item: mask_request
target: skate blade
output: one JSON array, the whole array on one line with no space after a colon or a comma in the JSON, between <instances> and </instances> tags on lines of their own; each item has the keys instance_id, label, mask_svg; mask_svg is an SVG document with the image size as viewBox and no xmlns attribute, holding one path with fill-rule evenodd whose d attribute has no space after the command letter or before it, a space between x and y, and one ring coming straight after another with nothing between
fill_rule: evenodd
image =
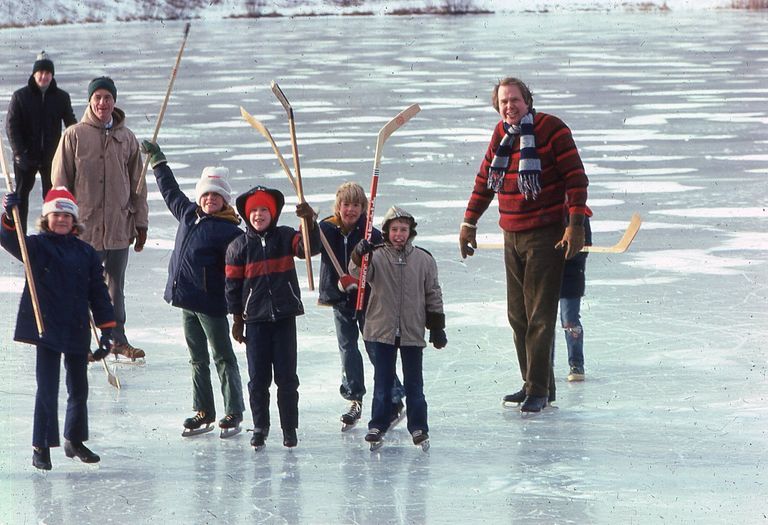
<instances>
[{"instance_id":1,"label":"skate blade","mask_svg":"<svg viewBox=\"0 0 768 525\"><path fill-rule=\"evenodd\" d=\"M214 429L213 425L209 424L205 428L191 429L185 429L182 434L182 437L190 437L210 432Z\"/></svg>"},{"instance_id":2,"label":"skate blade","mask_svg":"<svg viewBox=\"0 0 768 525\"><path fill-rule=\"evenodd\" d=\"M519 408L522 404L519 402L514 402L502 401L502 406L506 408L511 409Z\"/></svg>"},{"instance_id":3,"label":"skate blade","mask_svg":"<svg viewBox=\"0 0 768 525\"><path fill-rule=\"evenodd\" d=\"M388 429L389 430L394 429L398 424L404 420L406 416L406 412L404 408L403 410L396 419L392 420Z\"/></svg>"},{"instance_id":4,"label":"skate blade","mask_svg":"<svg viewBox=\"0 0 768 525\"><path fill-rule=\"evenodd\" d=\"M382 441L370 442L370 452L374 452L378 450L382 447L384 443L383 440Z\"/></svg>"},{"instance_id":5,"label":"skate blade","mask_svg":"<svg viewBox=\"0 0 768 525\"><path fill-rule=\"evenodd\" d=\"M541 411L535 412L524 411L520 410L521 417L527 419L534 418L557 410L559 408L556 406L554 406L548 403Z\"/></svg>"},{"instance_id":6,"label":"skate blade","mask_svg":"<svg viewBox=\"0 0 768 525\"><path fill-rule=\"evenodd\" d=\"M242 429L239 425L238 427L234 428L221 429L220 434L220 438L223 439L227 439L232 437L238 434L242 431Z\"/></svg>"},{"instance_id":7,"label":"skate blade","mask_svg":"<svg viewBox=\"0 0 768 525\"><path fill-rule=\"evenodd\" d=\"M122 365L141 366L145 366L146 362L144 357L138 358L130 358L122 356L118 359L117 355L113 354L114 358L111 362L115 365Z\"/></svg>"},{"instance_id":8,"label":"skate blade","mask_svg":"<svg viewBox=\"0 0 768 525\"><path fill-rule=\"evenodd\" d=\"M346 423L342 422L341 431L342 432L346 432L351 429L355 427L357 425L357 421L353 423Z\"/></svg>"},{"instance_id":9,"label":"skate blade","mask_svg":"<svg viewBox=\"0 0 768 525\"><path fill-rule=\"evenodd\" d=\"M426 440L416 446L420 446L423 452L428 452L430 448L430 443L428 438L427 440Z\"/></svg>"}]
</instances>

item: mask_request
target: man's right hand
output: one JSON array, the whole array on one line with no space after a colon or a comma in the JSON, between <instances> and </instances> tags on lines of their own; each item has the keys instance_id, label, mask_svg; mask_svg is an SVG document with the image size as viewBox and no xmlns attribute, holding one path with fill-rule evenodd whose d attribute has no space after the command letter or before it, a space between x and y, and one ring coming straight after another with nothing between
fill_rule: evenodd
<instances>
[{"instance_id":1,"label":"man's right hand","mask_svg":"<svg viewBox=\"0 0 768 525\"><path fill-rule=\"evenodd\" d=\"M463 224L460 230L459 239L460 251L463 260L468 256L474 255L474 252L477 247L476 236L476 228L472 228Z\"/></svg>"},{"instance_id":2,"label":"man's right hand","mask_svg":"<svg viewBox=\"0 0 768 525\"><path fill-rule=\"evenodd\" d=\"M241 315L233 315L232 336L235 341L241 344L246 342L244 321Z\"/></svg>"}]
</instances>

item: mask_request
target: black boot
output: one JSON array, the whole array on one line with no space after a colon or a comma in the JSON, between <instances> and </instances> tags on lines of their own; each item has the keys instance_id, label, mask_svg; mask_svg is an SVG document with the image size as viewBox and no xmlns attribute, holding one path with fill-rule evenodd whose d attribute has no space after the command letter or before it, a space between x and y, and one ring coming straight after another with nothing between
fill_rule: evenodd
<instances>
[{"instance_id":1,"label":"black boot","mask_svg":"<svg viewBox=\"0 0 768 525\"><path fill-rule=\"evenodd\" d=\"M100 461L100 457L89 449L81 442L72 442L65 439L64 448L65 455L69 458L74 458L75 456L85 463L97 463Z\"/></svg>"},{"instance_id":2,"label":"black boot","mask_svg":"<svg viewBox=\"0 0 768 525\"><path fill-rule=\"evenodd\" d=\"M527 396L520 409L522 413L523 412L540 412L547 404L547 396Z\"/></svg>"},{"instance_id":3,"label":"black boot","mask_svg":"<svg viewBox=\"0 0 768 525\"><path fill-rule=\"evenodd\" d=\"M50 457L50 448L46 447L33 447L33 456L32 463L35 468L42 470L52 470L52 465Z\"/></svg>"},{"instance_id":4,"label":"black boot","mask_svg":"<svg viewBox=\"0 0 768 525\"><path fill-rule=\"evenodd\" d=\"M297 434L295 429L283 429L283 438L284 436L283 442L284 446L289 448L296 447L298 443Z\"/></svg>"},{"instance_id":5,"label":"black boot","mask_svg":"<svg viewBox=\"0 0 768 525\"><path fill-rule=\"evenodd\" d=\"M503 399L503 404L506 406L517 405L525 401L526 395L524 387L518 391L512 394L505 395Z\"/></svg>"}]
</instances>

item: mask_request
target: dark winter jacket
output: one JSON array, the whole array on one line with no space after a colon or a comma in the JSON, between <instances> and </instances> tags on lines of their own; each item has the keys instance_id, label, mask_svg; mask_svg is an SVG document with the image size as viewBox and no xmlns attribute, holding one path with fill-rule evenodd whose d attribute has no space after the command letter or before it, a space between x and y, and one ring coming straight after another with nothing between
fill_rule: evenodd
<instances>
[{"instance_id":1,"label":"dark winter jacket","mask_svg":"<svg viewBox=\"0 0 768 525\"><path fill-rule=\"evenodd\" d=\"M585 269L588 252L580 252L571 259L565 261L563 276L560 293L560 298L576 298L583 297L585 293ZM592 246L592 234L589 219L586 215L584 219L585 239L585 246ZM591 210L587 212L591 216Z\"/></svg>"},{"instance_id":2,"label":"dark winter jacket","mask_svg":"<svg viewBox=\"0 0 768 525\"><path fill-rule=\"evenodd\" d=\"M14 340L21 342L49 347L60 352L85 355L90 348L91 332L89 317L89 308L92 313L96 326L103 328L115 326L115 315L104 279L101 261L92 247L72 234L60 235L49 232L43 232L37 235L26 236L26 244L38 299L42 314L44 333L40 339L35 319L28 284L24 287L18 312ZM0 244L17 259L22 260L16 231L4 215L0 232Z\"/></svg>"},{"instance_id":3,"label":"dark winter jacket","mask_svg":"<svg viewBox=\"0 0 768 525\"><path fill-rule=\"evenodd\" d=\"M65 127L77 123L71 104L70 95L65 91L57 87L55 79L52 79L44 94L40 89L33 76L29 76L28 85L14 92L10 102L6 119L6 131L14 156L24 156L32 166L49 165L53 159L61 134L63 120Z\"/></svg>"},{"instance_id":4,"label":"dark winter jacket","mask_svg":"<svg viewBox=\"0 0 768 525\"><path fill-rule=\"evenodd\" d=\"M345 235L342 230L340 219L335 215L323 219L319 224L341 267L346 270L349 264L350 257L355 246L365 236L366 216L362 214L353 229ZM321 252L319 294L318 303L324 305L346 304L350 308L356 308L357 291L350 293L342 292L338 286L339 276L324 246ZM371 239L372 244L379 244L383 242L382 233L377 229L373 227ZM367 294L370 290L370 286L366 286Z\"/></svg>"},{"instance_id":5,"label":"dark winter jacket","mask_svg":"<svg viewBox=\"0 0 768 525\"><path fill-rule=\"evenodd\" d=\"M294 261L294 257L305 258L305 252L300 232L291 227L277 225L284 203L284 197L280 191L258 186L236 198L236 208L247 224L246 232L231 242L226 255L226 299L229 313L244 317L245 322L258 322L273 321L304 313ZM277 211L268 229L263 233L258 233L250 223L244 209L246 200L256 191L266 191L276 200ZM313 255L320 252L319 226L315 222L310 233L310 250Z\"/></svg>"},{"instance_id":6,"label":"dark winter jacket","mask_svg":"<svg viewBox=\"0 0 768 525\"><path fill-rule=\"evenodd\" d=\"M205 214L198 205L190 200L180 189L169 166L165 163L157 166L154 171L160 191L170 211L179 222L174 248L169 265L169 274L164 296L165 300L174 306L213 316L226 316L227 310L224 291L225 287L225 258L227 247L232 240L242 234L242 230L237 226L240 221L231 207L227 205L221 212L213 215Z\"/></svg>"}]
</instances>

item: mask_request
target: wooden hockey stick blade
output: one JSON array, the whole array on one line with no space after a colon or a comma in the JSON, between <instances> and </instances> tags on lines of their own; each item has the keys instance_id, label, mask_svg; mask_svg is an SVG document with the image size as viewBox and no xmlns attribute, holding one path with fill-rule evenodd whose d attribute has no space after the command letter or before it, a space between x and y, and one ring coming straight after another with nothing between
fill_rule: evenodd
<instances>
[{"instance_id":1,"label":"wooden hockey stick blade","mask_svg":"<svg viewBox=\"0 0 768 525\"><path fill-rule=\"evenodd\" d=\"M284 93L277 83L273 79L270 84L272 90L277 99L278 99L288 114L289 119L293 120L293 111L292 107Z\"/></svg>"},{"instance_id":2,"label":"wooden hockey stick blade","mask_svg":"<svg viewBox=\"0 0 768 525\"><path fill-rule=\"evenodd\" d=\"M381 128L378 134L376 153L376 157L374 160L374 167L379 165L383 144L395 131L404 125L414 116L420 112L420 106L417 104L413 104L402 111Z\"/></svg>"},{"instance_id":3,"label":"wooden hockey stick blade","mask_svg":"<svg viewBox=\"0 0 768 525\"><path fill-rule=\"evenodd\" d=\"M638 213L634 213L628 226L624 234L618 243L610 247L590 246L585 246L582 250L583 252L600 253L625 253L633 241L639 230L642 222L641 217Z\"/></svg>"},{"instance_id":4,"label":"wooden hockey stick blade","mask_svg":"<svg viewBox=\"0 0 768 525\"><path fill-rule=\"evenodd\" d=\"M277 157L282 168L288 177L295 191L296 189L296 182L287 163L281 153L271 134L264 124L256 119L241 106L240 108L241 114L247 122L267 139Z\"/></svg>"},{"instance_id":5,"label":"wooden hockey stick blade","mask_svg":"<svg viewBox=\"0 0 768 525\"><path fill-rule=\"evenodd\" d=\"M586 246L582 248L581 252L596 253L625 253L633 241L639 230L642 223L641 217L638 213L634 213L628 226L619 242L612 246ZM503 243L478 243L477 249L503 249Z\"/></svg>"},{"instance_id":6,"label":"wooden hockey stick blade","mask_svg":"<svg viewBox=\"0 0 768 525\"><path fill-rule=\"evenodd\" d=\"M121 386L119 379L116 374L111 371L108 366L106 362L106 358L102 358L101 362L106 373L109 384L113 386L119 390ZM98 342L99 349L102 349L101 345L99 341L98 333L91 313L89 311L89 317L90 325L96 341Z\"/></svg>"}]
</instances>

